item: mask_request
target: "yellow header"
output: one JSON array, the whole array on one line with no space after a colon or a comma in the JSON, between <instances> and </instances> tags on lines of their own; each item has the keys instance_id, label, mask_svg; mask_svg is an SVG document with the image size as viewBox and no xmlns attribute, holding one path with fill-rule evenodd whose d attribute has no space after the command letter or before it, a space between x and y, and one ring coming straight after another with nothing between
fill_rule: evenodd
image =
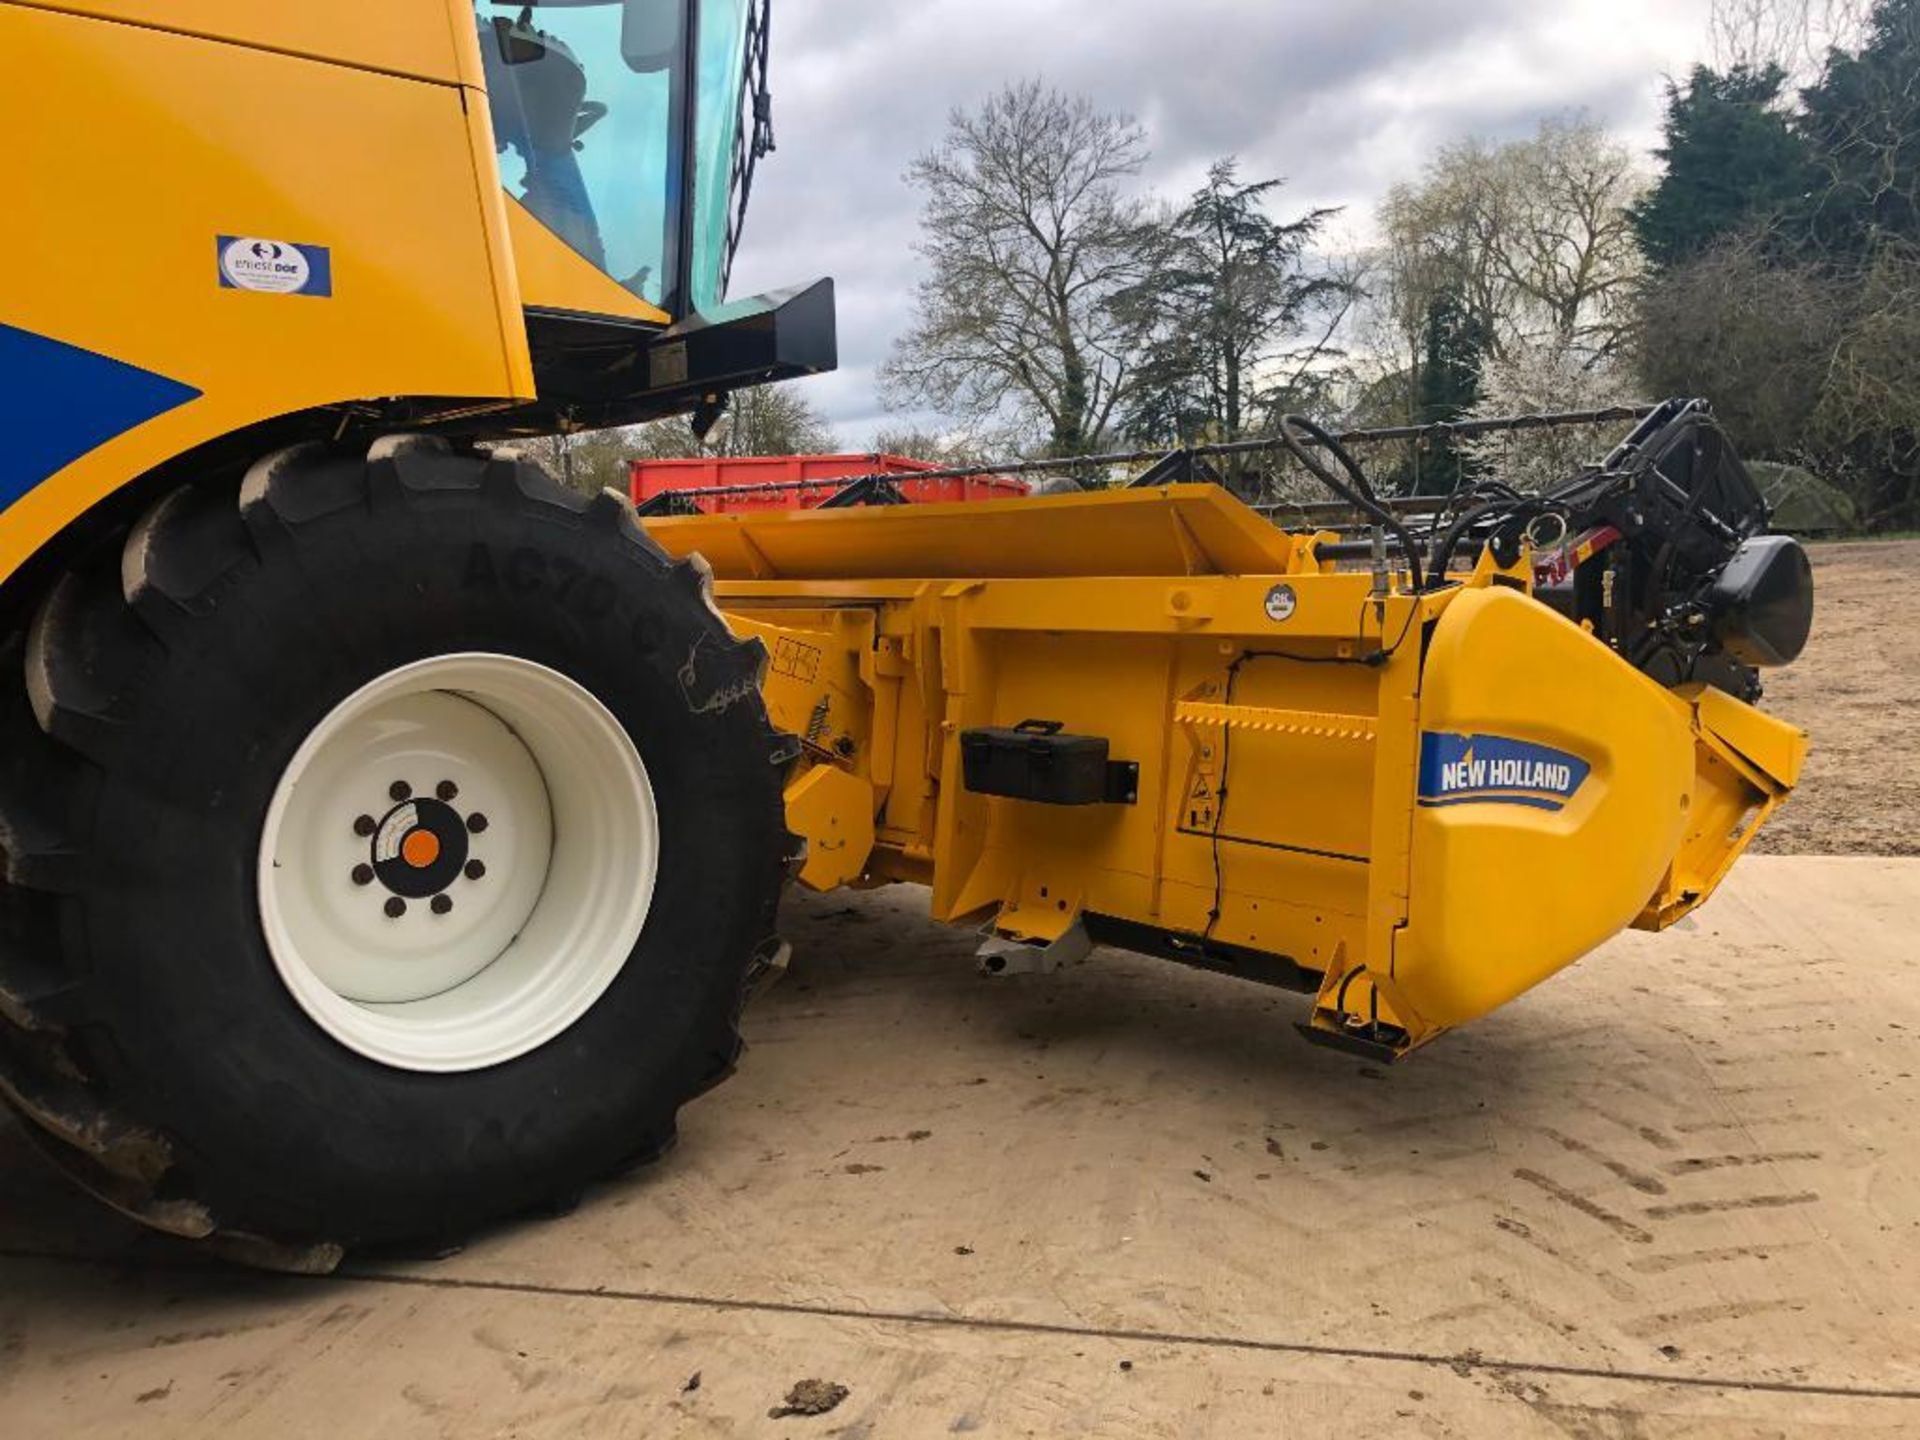
<instances>
[{"instance_id":1,"label":"yellow header","mask_svg":"<svg viewBox=\"0 0 1920 1440\"><path fill-rule=\"evenodd\" d=\"M670 553L702 553L722 579L919 578L1286 574L1298 565L1299 543L1217 486L1194 484L1126 491L1062 495L1005 501L676 518L649 522L649 531Z\"/></svg>"}]
</instances>

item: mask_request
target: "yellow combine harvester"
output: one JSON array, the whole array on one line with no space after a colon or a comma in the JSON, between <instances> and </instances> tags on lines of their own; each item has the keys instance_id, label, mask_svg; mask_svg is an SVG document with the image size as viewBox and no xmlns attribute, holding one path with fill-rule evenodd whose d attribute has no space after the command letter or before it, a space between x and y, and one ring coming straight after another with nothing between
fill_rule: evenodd
<instances>
[{"instance_id":1,"label":"yellow combine harvester","mask_svg":"<svg viewBox=\"0 0 1920 1440\"><path fill-rule=\"evenodd\" d=\"M1174 484L1019 502L640 521L619 497L577 498L492 441L691 412L709 421L732 389L833 367L831 286L729 303L724 290L755 160L768 148L766 0L380 0L276 7L230 0L0 0L16 202L0 225L0 844L0 1087L43 1148L97 1194L152 1225L279 1265L326 1266L349 1244L445 1238L555 1200L670 1143L677 1109L734 1064L742 996L784 958L773 915L782 887L924 883L939 918L982 928L986 969L1044 968L1101 941L1312 993L1309 1037L1391 1059L1508 1000L1627 925L1662 927L1701 902L1797 775L1804 738L1754 709L1754 666L1793 659L1811 616L1805 556L1780 536L1701 406L1661 406L1606 463L1534 498L1486 485L1424 529L1379 497L1334 438L1290 421L1279 441L1351 510L1338 531L1284 532L1214 485Z\"/></svg>"}]
</instances>

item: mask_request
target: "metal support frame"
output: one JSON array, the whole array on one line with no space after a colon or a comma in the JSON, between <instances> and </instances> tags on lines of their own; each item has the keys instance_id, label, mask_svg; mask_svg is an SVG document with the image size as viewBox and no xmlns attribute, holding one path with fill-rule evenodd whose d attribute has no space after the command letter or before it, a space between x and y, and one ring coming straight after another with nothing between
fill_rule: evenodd
<instances>
[{"instance_id":1,"label":"metal support frame","mask_svg":"<svg viewBox=\"0 0 1920 1440\"><path fill-rule=\"evenodd\" d=\"M750 0L747 13L743 61L744 69L741 123L737 126L731 161L729 216L722 267L721 288L724 295L729 284L735 257L741 240L758 161L777 150L772 121L772 98L769 75L772 0Z\"/></svg>"}]
</instances>

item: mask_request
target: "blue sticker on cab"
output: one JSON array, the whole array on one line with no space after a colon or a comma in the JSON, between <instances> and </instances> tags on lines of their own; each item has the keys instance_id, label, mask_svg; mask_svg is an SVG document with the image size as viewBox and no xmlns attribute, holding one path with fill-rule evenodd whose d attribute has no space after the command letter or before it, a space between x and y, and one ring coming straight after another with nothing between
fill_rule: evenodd
<instances>
[{"instance_id":1,"label":"blue sticker on cab","mask_svg":"<svg viewBox=\"0 0 1920 1440\"><path fill-rule=\"evenodd\" d=\"M328 247L254 237L224 236L217 237L220 287L274 294L329 297L333 294L331 256Z\"/></svg>"}]
</instances>

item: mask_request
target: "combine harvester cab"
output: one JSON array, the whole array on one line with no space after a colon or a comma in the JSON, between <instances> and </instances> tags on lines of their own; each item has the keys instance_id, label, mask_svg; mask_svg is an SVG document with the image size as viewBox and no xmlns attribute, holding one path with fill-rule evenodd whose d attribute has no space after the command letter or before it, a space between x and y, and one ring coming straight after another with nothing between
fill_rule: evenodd
<instances>
[{"instance_id":1,"label":"combine harvester cab","mask_svg":"<svg viewBox=\"0 0 1920 1440\"><path fill-rule=\"evenodd\" d=\"M1701 903L1798 775L1805 737L1757 710L1754 661L1785 662L1804 644L1812 603L1805 557L1790 539L1763 535L1765 515L1702 405L1672 403L1653 412L1605 465L1545 497L1466 516L1453 535L1378 526L1364 539L1278 529L1215 485L1179 485L1004 503L673 519L649 527L667 549L708 559L729 624L770 651L764 694L775 723L802 737L805 754L788 786L789 826L808 842L801 881L815 888L911 879L929 885L937 918L984 927L986 968L1049 968L1099 940L1317 994L1308 1036L1390 1059L1506 1002L1630 925L1659 929ZM1448 567L1461 548L1479 556L1469 569ZM1433 576L1404 561L1427 550ZM1339 565L1371 554L1372 573Z\"/></svg>"}]
</instances>

